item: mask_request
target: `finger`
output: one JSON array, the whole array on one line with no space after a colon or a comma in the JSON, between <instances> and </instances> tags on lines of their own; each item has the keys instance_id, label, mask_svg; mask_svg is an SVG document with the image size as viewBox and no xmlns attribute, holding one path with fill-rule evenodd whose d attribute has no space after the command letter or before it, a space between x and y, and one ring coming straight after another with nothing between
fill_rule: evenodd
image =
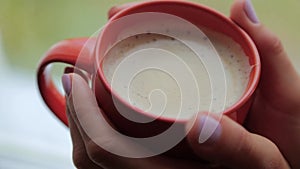
<instances>
[{"instance_id":1,"label":"finger","mask_svg":"<svg viewBox=\"0 0 300 169\"><path fill-rule=\"evenodd\" d=\"M258 135L252 134L247 131L241 126L226 116L219 117L211 115L199 114L196 118L196 120L191 120L189 124L192 126L187 138L193 150L199 157L211 162L234 169L256 169L260 168L277 169L287 169L289 168L287 163L276 146L269 140ZM211 131L208 130L214 130L208 139L203 141L202 134L205 135Z\"/></svg>"},{"instance_id":2,"label":"finger","mask_svg":"<svg viewBox=\"0 0 300 169\"><path fill-rule=\"evenodd\" d=\"M267 29L264 25L260 23L258 19L252 4L251 5L251 0L236 0L231 9L231 18L251 36L257 47L261 58L262 70L261 80L260 84L260 88L263 88L262 92L263 92L265 96L273 99L275 95L285 97L287 92L290 93L289 98L281 98L288 100L292 102L300 100L300 98L294 98L298 96L292 93L298 92L300 93L299 85L300 83L299 76L297 72L289 59L279 38L273 33ZM299 91L294 91L296 89Z\"/></svg>"},{"instance_id":3,"label":"finger","mask_svg":"<svg viewBox=\"0 0 300 169\"><path fill-rule=\"evenodd\" d=\"M138 4L137 2L130 2L132 3L128 3L121 5L115 6L110 9L108 13L108 18L110 18L114 16L114 15L120 11L132 6Z\"/></svg>"},{"instance_id":4,"label":"finger","mask_svg":"<svg viewBox=\"0 0 300 169\"><path fill-rule=\"evenodd\" d=\"M94 169L101 169L103 168L97 165L91 160L90 160L88 155L86 151L85 145L80 134L76 125L74 121L70 115L69 116L69 111L67 108L67 114L71 136L72 141L73 145L73 161L75 166L79 169L87 169L85 168Z\"/></svg>"},{"instance_id":5,"label":"finger","mask_svg":"<svg viewBox=\"0 0 300 169\"><path fill-rule=\"evenodd\" d=\"M188 167L192 169L201 167L201 165L196 162L183 161L179 160L174 161L168 158L157 156L158 157L140 158L133 158L125 157L112 153L118 150L124 152L129 152L129 154L136 153L144 153L144 151L149 151L128 140L120 135L115 134L112 126L106 122L107 120L99 108L95 98L87 83L78 75L72 74L72 91L68 99L71 117L72 117L82 137L89 158L95 163L105 168L122 168L126 169L139 168L149 169L158 168L156 169L165 168L170 168L179 169L184 167Z\"/></svg>"},{"instance_id":6,"label":"finger","mask_svg":"<svg viewBox=\"0 0 300 169\"><path fill-rule=\"evenodd\" d=\"M267 137L277 144L284 155L291 165L295 168L299 167L299 159L296 154L299 152L297 148L293 147L293 141L298 139L286 138L286 133L288 128L293 130L296 123L293 123L294 119L297 119L298 115L300 102L300 80L299 76L288 57L278 37L272 33L260 23L255 21L255 12L250 0L237 0L233 5L231 11L231 18L245 30L252 38L256 44L261 57L262 67L262 74L260 82L253 105L247 119L247 124L248 129ZM271 124L266 124L266 119L268 119ZM294 134L295 138L298 134ZM286 124L284 125L277 125L279 124Z\"/></svg>"},{"instance_id":7,"label":"finger","mask_svg":"<svg viewBox=\"0 0 300 169\"><path fill-rule=\"evenodd\" d=\"M68 122L69 127L72 141L73 149L73 161L75 166L79 169L83 169L87 168L94 169L102 169L101 167L97 165L92 161L89 158L86 151L85 145L80 134L76 125L73 119L70 114L70 111L67 104L66 110L67 114ZM66 82L68 81L70 81L65 79L70 77L68 76L63 76L62 79L63 84L64 82L64 86L67 86Z\"/></svg>"},{"instance_id":8,"label":"finger","mask_svg":"<svg viewBox=\"0 0 300 169\"><path fill-rule=\"evenodd\" d=\"M65 74L75 73L79 75L87 82L91 79L89 74L86 72L84 72L80 69L73 67L66 67L64 71L64 75Z\"/></svg>"}]
</instances>

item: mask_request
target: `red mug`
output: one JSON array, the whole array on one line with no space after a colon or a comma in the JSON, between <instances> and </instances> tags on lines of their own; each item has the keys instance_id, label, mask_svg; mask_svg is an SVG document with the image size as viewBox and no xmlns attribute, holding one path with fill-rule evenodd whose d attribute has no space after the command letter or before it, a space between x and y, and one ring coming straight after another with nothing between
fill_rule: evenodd
<instances>
[{"instance_id":1,"label":"red mug","mask_svg":"<svg viewBox=\"0 0 300 169\"><path fill-rule=\"evenodd\" d=\"M90 49L87 55L93 56L78 61L79 56L89 38L81 38L65 40L53 46L46 54L39 65L38 72L38 86L44 101L53 112L63 123L67 125L66 109L65 98L57 90L46 68L50 63L60 62L73 65L78 69L81 69L91 75L91 83L99 106L120 132L132 137L137 137L141 138L154 136L166 130L173 124L175 120L162 118L152 119L154 117L128 103L128 102L118 96L107 81L102 70L102 63L105 51L109 48L111 44L116 42L117 37L123 29L129 29L134 22L120 26L116 26L111 23L116 20L134 14L146 12L155 12L173 15L184 19L192 23L197 26L203 26L226 35L230 37L241 46L245 53L249 58L250 65L256 65L251 69L248 85L245 92L239 101L222 113L230 117L242 125L253 100L253 94L258 84L261 70L259 55L254 43L251 39L242 29L226 16L208 7L191 2L175 0L161 0L159 1L148 1L135 4L119 11L110 11L110 18L101 33L96 39L91 39L96 43L90 43L98 46L96 51L96 46L85 46ZM118 104L127 114L136 115L149 119L150 123L140 123L132 121L121 115L115 105ZM177 154L186 154L190 152L188 147L185 143L185 138L170 152ZM184 129L186 121L180 121L176 124L179 129Z\"/></svg>"}]
</instances>

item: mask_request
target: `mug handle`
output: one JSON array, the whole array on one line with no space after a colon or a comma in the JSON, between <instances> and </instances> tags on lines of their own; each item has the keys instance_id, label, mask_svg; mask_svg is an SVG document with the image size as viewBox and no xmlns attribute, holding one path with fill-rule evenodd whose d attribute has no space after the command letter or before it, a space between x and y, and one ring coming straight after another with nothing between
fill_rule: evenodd
<instances>
[{"instance_id":1,"label":"mug handle","mask_svg":"<svg viewBox=\"0 0 300 169\"><path fill-rule=\"evenodd\" d=\"M46 104L50 109L64 124L68 126L68 122L66 114L66 107L65 98L57 89L54 83L50 73L47 68L51 63L58 63L58 62L72 65L87 72L92 74L93 69L93 65L91 61L91 57L84 54L85 53L81 54L81 50L83 49L84 45L88 43L89 38L79 38L73 39L64 40L56 44L47 52L45 56L40 63L38 69L37 75L38 87L40 91L41 95L44 100ZM78 60L78 56L80 55L85 58Z\"/></svg>"}]
</instances>

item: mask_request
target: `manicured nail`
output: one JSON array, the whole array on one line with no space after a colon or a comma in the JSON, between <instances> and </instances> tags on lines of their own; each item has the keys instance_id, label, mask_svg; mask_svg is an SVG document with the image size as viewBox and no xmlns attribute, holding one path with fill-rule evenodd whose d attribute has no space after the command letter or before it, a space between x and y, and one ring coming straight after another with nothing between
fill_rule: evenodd
<instances>
[{"instance_id":1,"label":"manicured nail","mask_svg":"<svg viewBox=\"0 0 300 169\"><path fill-rule=\"evenodd\" d=\"M210 144L215 142L220 138L222 130L220 123L215 119L211 117L207 116L201 116L199 122L200 123L199 128L200 126L199 131L200 131L199 140L198 140L200 144L205 143L206 143Z\"/></svg>"},{"instance_id":2,"label":"manicured nail","mask_svg":"<svg viewBox=\"0 0 300 169\"><path fill-rule=\"evenodd\" d=\"M244 9L249 19L254 23L259 23L259 20L257 16L253 5L251 0L246 0L245 3Z\"/></svg>"},{"instance_id":3,"label":"manicured nail","mask_svg":"<svg viewBox=\"0 0 300 169\"><path fill-rule=\"evenodd\" d=\"M72 86L71 75L68 74L64 74L62 77L62 82L64 90L67 96L69 96L71 91Z\"/></svg>"}]
</instances>

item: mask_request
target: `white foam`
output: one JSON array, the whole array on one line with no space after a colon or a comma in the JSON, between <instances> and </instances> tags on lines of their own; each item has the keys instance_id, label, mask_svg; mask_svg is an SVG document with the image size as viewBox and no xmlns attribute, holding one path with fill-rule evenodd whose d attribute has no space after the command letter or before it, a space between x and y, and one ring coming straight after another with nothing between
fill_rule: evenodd
<instances>
[{"instance_id":1,"label":"white foam","mask_svg":"<svg viewBox=\"0 0 300 169\"><path fill-rule=\"evenodd\" d=\"M221 109L216 107L209 109L212 100L219 102L222 106L222 101L218 98L212 98L212 90L218 94L218 89L211 89L210 78L201 60L183 43L175 39L163 35L153 34L141 34L125 39L120 42L110 50L105 58L103 66L103 70L108 82L111 84L114 78L125 78L123 77L115 77L116 68L129 56L146 49L161 49L172 53L181 59L193 73L199 89L199 91L189 91L188 87L193 81L186 81L184 86L178 86L177 80L171 75L163 71L156 69L148 69L140 72L132 79L130 84L119 84L114 86L114 90L124 99L128 101L133 105L143 110L150 112L154 115L168 117L175 117L181 111L180 118L188 118L199 111L217 111ZM214 45L220 56L225 69L227 84L227 93L226 97L225 108L229 107L238 101L246 89L248 82L251 68L248 59L240 46L230 38L224 35L204 29L204 31ZM201 49L202 57L210 57L205 54L210 52L205 50L205 46L203 46L208 39L204 37L201 39L194 39L191 32L181 32L186 41L193 43L197 43ZM182 92L186 92L191 95L195 92L199 92L200 100L199 107L194 104L192 100L187 100L192 104L187 106L182 106L181 102L182 96ZM171 66L176 65L174 60L165 57L166 53L162 52L158 62L167 64ZM143 55L147 55L142 62L152 62L158 57L153 57L153 52L144 52ZM187 75L179 72L175 77L185 79ZM141 61L137 59L130 66L140 65ZM152 92L158 89L162 93ZM127 71L127 68L121 71ZM182 91L183 88L188 90ZM181 72L180 67L178 71Z\"/></svg>"}]
</instances>

